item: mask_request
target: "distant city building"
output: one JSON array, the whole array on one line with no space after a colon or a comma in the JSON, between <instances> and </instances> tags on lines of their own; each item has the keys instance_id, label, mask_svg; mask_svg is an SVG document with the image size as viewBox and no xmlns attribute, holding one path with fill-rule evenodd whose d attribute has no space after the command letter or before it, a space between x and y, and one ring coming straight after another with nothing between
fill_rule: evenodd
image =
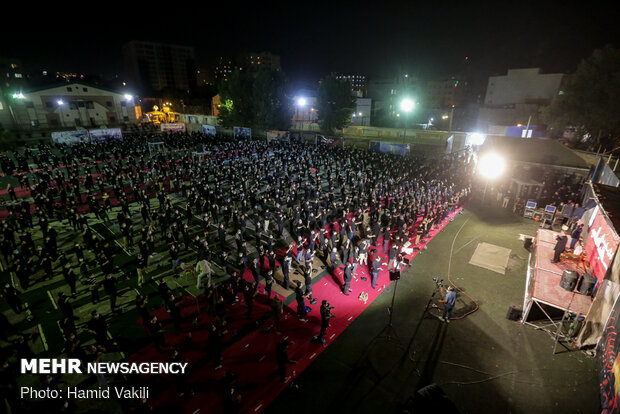
<instances>
[{"instance_id":1,"label":"distant city building","mask_svg":"<svg viewBox=\"0 0 620 414\"><path fill-rule=\"evenodd\" d=\"M487 131L495 126L515 126L519 124L541 125L540 109L550 104L554 97L562 93L562 89L569 76L563 74L543 74L539 68L529 68L527 69L514 69L508 70L507 74L502 76L493 76L489 78L483 107L479 110L478 127L481 131Z\"/></svg>"},{"instance_id":2,"label":"distant city building","mask_svg":"<svg viewBox=\"0 0 620 414\"><path fill-rule=\"evenodd\" d=\"M356 98L356 107L355 111L352 115L351 124L358 126L370 126L371 117L372 113L372 99L368 98Z\"/></svg>"},{"instance_id":3,"label":"distant city building","mask_svg":"<svg viewBox=\"0 0 620 414\"><path fill-rule=\"evenodd\" d=\"M421 88L420 80L416 77L408 74L403 74L395 77L377 78L371 78L368 80L367 93L367 97L372 99L372 117L371 124L378 126L394 126L394 122L398 119L401 111L400 106L401 101L406 97L410 98L418 104Z\"/></svg>"},{"instance_id":4,"label":"distant city building","mask_svg":"<svg viewBox=\"0 0 620 414\"><path fill-rule=\"evenodd\" d=\"M116 127L127 124L135 124L138 117L134 103L134 98L121 92L108 90L85 83L71 82L41 89L25 90L14 93L0 109L0 123L3 129L8 129L20 131L44 131L68 129L73 129L77 127L89 128L108 127Z\"/></svg>"},{"instance_id":5,"label":"distant city building","mask_svg":"<svg viewBox=\"0 0 620 414\"><path fill-rule=\"evenodd\" d=\"M193 89L197 84L196 77L197 73L196 68L194 47L139 41L133 40L123 46L123 57L127 76L144 95L151 91L158 92L168 88L186 91Z\"/></svg>"},{"instance_id":6,"label":"distant city building","mask_svg":"<svg viewBox=\"0 0 620 414\"><path fill-rule=\"evenodd\" d=\"M465 85L459 80L455 78L450 78L448 79L428 81L426 85L425 98L426 105L432 110L442 110L442 109L460 106L463 104Z\"/></svg>"},{"instance_id":7,"label":"distant city building","mask_svg":"<svg viewBox=\"0 0 620 414\"><path fill-rule=\"evenodd\" d=\"M362 75L346 75L340 74L335 77L340 80L345 80L350 82L352 90L356 96L361 97L365 97L367 92L368 80L366 76Z\"/></svg>"},{"instance_id":8,"label":"distant city building","mask_svg":"<svg viewBox=\"0 0 620 414\"><path fill-rule=\"evenodd\" d=\"M221 56L218 57L213 65L212 74L212 81L216 84L222 81L227 81L234 70L234 66L232 58L228 57Z\"/></svg>"},{"instance_id":9,"label":"distant city building","mask_svg":"<svg viewBox=\"0 0 620 414\"><path fill-rule=\"evenodd\" d=\"M27 76L24 72L22 65L20 60L11 58L9 59L0 57L0 76L2 77L2 81L1 85L5 88L19 87L23 85Z\"/></svg>"},{"instance_id":10,"label":"distant city building","mask_svg":"<svg viewBox=\"0 0 620 414\"><path fill-rule=\"evenodd\" d=\"M269 52L247 52L249 53L244 53L238 56L236 60L236 66L243 70L249 71L251 73L257 73L260 69L273 70L281 70L280 57Z\"/></svg>"}]
</instances>

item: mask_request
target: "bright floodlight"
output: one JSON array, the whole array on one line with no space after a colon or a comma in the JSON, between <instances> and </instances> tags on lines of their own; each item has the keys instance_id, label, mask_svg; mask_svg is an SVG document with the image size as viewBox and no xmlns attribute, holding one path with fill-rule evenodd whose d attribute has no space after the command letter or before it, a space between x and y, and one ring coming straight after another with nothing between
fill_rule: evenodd
<instances>
[{"instance_id":1,"label":"bright floodlight","mask_svg":"<svg viewBox=\"0 0 620 414\"><path fill-rule=\"evenodd\" d=\"M64 104L63 100L59 99L58 101L57 99L57 103L58 105L62 105Z\"/></svg>"},{"instance_id":2,"label":"bright floodlight","mask_svg":"<svg viewBox=\"0 0 620 414\"><path fill-rule=\"evenodd\" d=\"M414 106L414 102L410 99L408 98L406 98L401 101L400 107L403 111L407 112L411 112L412 111Z\"/></svg>"},{"instance_id":3,"label":"bright floodlight","mask_svg":"<svg viewBox=\"0 0 620 414\"><path fill-rule=\"evenodd\" d=\"M297 105L302 107L306 105L307 103L306 99L304 98L298 98L297 103Z\"/></svg>"},{"instance_id":4,"label":"bright floodlight","mask_svg":"<svg viewBox=\"0 0 620 414\"><path fill-rule=\"evenodd\" d=\"M133 99L133 96L129 94L125 94L124 96L125 100L129 101Z\"/></svg>"},{"instance_id":5,"label":"bright floodlight","mask_svg":"<svg viewBox=\"0 0 620 414\"><path fill-rule=\"evenodd\" d=\"M479 161L478 170L480 174L484 177L488 179L494 179L502 175L506 167L506 164L504 158L494 153L488 153L483 155L482 155Z\"/></svg>"},{"instance_id":6,"label":"bright floodlight","mask_svg":"<svg viewBox=\"0 0 620 414\"><path fill-rule=\"evenodd\" d=\"M476 133L472 133L471 136L471 144L476 146L481 145L485 142L486 137L484 134Z\"/></svg>"}]
</instances>

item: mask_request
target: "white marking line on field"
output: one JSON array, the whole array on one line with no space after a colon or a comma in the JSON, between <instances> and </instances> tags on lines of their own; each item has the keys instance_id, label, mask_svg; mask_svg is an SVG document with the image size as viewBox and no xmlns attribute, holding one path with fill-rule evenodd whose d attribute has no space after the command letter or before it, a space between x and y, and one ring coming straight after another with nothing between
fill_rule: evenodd
<instances>
[{"instance_id":1,"label":"white marking line on field","mask_svg":"<svg viewBox=\"0 0 620 414\"><path fill-rule=\"evenodd\" d=\"M245 348L248 348L249 347L249 343L245 345Z\"/></svg>"},{"instance_id":2,"label":"white marking line on field","mask_svg":"<svg viewBox=\"0 0 620 414\"><path fill-rule=\"evenodd\" d=\"M316 353L313 353L310 357L309 359L312 360L316 355Z\"/></svg>"},{"instance_id":3,"label":"white marking line on field","mask_svg":"<svg viewBox=\"0 0 620 414\"><path fill-rule=\"evenodd\" d=\"M262 362L266 357L264 354L259 360L259 362Z\"/></svg>"},{"instance_id":4,"label":"white marking line on field","mask_svg":"<svg viewBox=\"0 0 620 414\"><path fill-rule=\"evenodd\" d=\"M195 414L199 412L201 410L199 409L196 410L192 413Z\"/></svg>"},{"instance_id":5,"label":"white marking line on field","mask_svg":"<svg viewBox=\"0 0 620 414\"><path fill-rule=\"evenodd\" d=\"M45 350L47 351L48 349L48 347L43 330L41 324L38 324L38 331L40 336Z\"/></svg>"},{"instance_id":6,"label":"white marking line on field","mask_svg":"<svg viewBox=\"0 0 620 414\"><path fill-rule=\"evenodd\" d=\"M254 412L257 412L262 406L262 404L259 404L259 405L255 407Z\"/></svg>"},{"instance_id":7,"label":"white marking line on field","mask_svg":"<svg viewBox=\"0 0 620 414\"><path fill-rule=\"evenodd\" d=\"M346 320L349 321L352 319L352 316L351 316Z\"/></svg>"},{"instance_id":8,"label":"white marking line on field","mask_svg":"<svg viewBox=\"0 0 620 414\"><path fill-rule=\"evenodd\" d=\"M335 334L333 334L330 336L330 340L334 338L335 336Z\"/></svg>"},{"instance_id":9,"label":"white marking line on field","mask_svg":"<svg viewBox=\"0 0 620 414\"><path fill-rule=\"evenodd\" d=\"M50 299L53 305L56 310L58 309L58 307L51 293L52 292L48 290L47 292Z\"/></svg>"}]
</instances>

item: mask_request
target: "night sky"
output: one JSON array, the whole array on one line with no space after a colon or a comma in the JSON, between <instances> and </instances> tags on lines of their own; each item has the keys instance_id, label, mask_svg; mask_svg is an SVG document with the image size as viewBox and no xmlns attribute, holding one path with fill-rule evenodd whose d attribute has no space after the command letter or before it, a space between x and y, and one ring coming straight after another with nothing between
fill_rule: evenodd
<instances>
[{"instance_id":1,"label":"night sky","mask_svg":"<svg viewBox=\"0 0 620 414\"><path fill-rule=\"evenodd\" d=\"M114 7L98 10L61 3L53 9L32 11L39 17L46 16L48 24L22 24L27 17L7 19L0 44L0 55L21 59L26 69L122 75L121 45L131 39L167 42L194 46L199 67L218 55L233 55L242 51L268 51L280 55L283 69L294 85L308 86L326 74L334 72L379 76L406 73L428 76L475 74L481 76L504 73L509 68L540 67L546 72L573 72L580 60L589 56L593 50L606 44L620 45L614 6L588 2L575 5L569 2L531 1L506 2L458 1L412 1L403 2L347 2L346 6L328 2L291 2L286 6L267 6L259 2L246 6L222 1L193 3L173 2L168 6L157 3L139 3L142 12L123 12Z\"/></svg>"}]
</instances>

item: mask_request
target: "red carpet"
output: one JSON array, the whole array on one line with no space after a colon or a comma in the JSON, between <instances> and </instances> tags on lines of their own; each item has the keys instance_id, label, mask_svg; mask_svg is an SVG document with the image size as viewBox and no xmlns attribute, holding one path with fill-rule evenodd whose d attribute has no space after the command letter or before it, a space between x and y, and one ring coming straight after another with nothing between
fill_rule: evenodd
<instances>
[{"instance_id":1,"label":"red carpet","mask_svg":"<svg viewBox=\"0 0 620 414\"><path fill-rule=\"evenodd\" d=\"M348 297L341 293L342 279L342 269L337 269L336 276L328 275L313 285L313 295L318 301L307 316L308 322L300 322L296 316L296 301L287 307L281 321L281 336L272 331L265 332L264 328L273 324L268 321L233 343L223 352L223 369L215 370L215 364L212 360L196 366L189 380L197 394L193 396L186 392L182 397L178 385L171 385L152 399L153 406L169 406L186 413L219 413L223 411L221 392L218 387L227 372L234 372L237 376L243 404L242 412L258 413L265 409L290 382L312 363L330 343L342 333L390 283L387 270L380 271L376 289L371 289L369 268L361 265L357 271L357 279L351 282L352 291ZM202 314L194 335L194 344L182 355L191 364L205 357L206 343L206 333L197 333L205 329L209 317ZM288 349L289 358L298 362L288 367L288 374L291 378L284 384L278 379L275 348L277 343L285 338L292 342ZM334 306L336 315L326 333L326 345L311 343L311 338L320 332L320 302L325 299ZM242 301L228 310L231 321L225 343L232 337L231 330L239 332L248 321L245 315L246 306ZM140 360L148 361L165 359L166 355L157 353L152 345L138 354ZM260 294L254 304L253 319L265 315L270 310ZM449 223L449 217L436 229L431 231L427 243ZM368 299L365 303L357 298L362 291L368 293ZM379 248L377 254L387 263L387 255ZM251 281L251 273L245 271L244 277ZM407 259L411 260L420 252L416 251ZM368 264L372 262L374 255L369 253ZM381 236L376 245L382 246ZM458 214L459 209L448 217ZM160 359L151 359L157 355ZM423 244L416 247L424 248ZM361 280L362 275L367 281Z\"/></svg>"}]
</instances>

